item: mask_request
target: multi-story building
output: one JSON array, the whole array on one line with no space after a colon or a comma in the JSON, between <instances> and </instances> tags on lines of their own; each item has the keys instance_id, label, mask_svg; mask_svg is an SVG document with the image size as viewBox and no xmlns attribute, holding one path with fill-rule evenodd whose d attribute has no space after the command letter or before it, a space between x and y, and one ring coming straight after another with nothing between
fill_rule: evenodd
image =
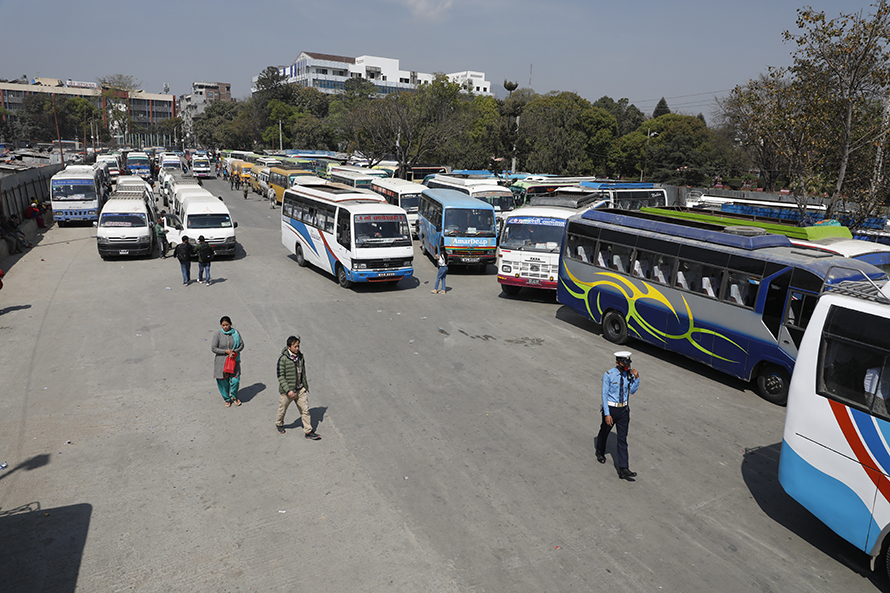
<instances>
[{"instance_id":1,"label":"multi-story building","mask_svg":"<svg viewBox=\"0 0 890 593\"><path fill-rule=\"evenodd\" d=\"M355 58L320 53L302 52L291 65L279 67L280 74L285 77L286 83L306 87L310 87L326 93L335 93L343 90L346 81L352 78L361 78L372 82L380 95L405 90L414 90L419 84L433 80L433 74L401 70L397 59L363 55ZM465 71L447 75L451 80L464 84L471 81L468 87L471 92L482 95L492 95L491 86L482 72ZM257 77L253 77L252 92L256 92Z\"/></svg>"},{"instance_id":2,"label":"multi-story building","mask_svg":"<svg viewBox=\"0 0 890 593\"><path fill-rule=\"evenodd\" d=\"M40 94L66 97L80 97L88 100L99 109L105 124L111 127L108 116L111 111L126 111L127 115L126 128L113 129L112 134L120 135L119 141L137 145L158 143L157 138L159 132L156 126L163 121L175 117L175 95L148 93L142 90L124 91L115 91L103 94L103 89L95 83L45 78L36 78L29 82L19 81L10 83L0 82L0 105L10 113L5 117L15 118L26 96Z\"/></svg>"},{"instance_id":3,"label":"multi-story building","mask_svg":"<svg viewBox=\"0 0 890 593\"><path fill-rule=\"evenodd\" d=\"M197 81L192 83L192 93L180 96L180 105L179 112L183 122L183 131L186 137L194 139L194 123L203 116L207 106L218 101L228 102L232 101L231 90L231 84L223 82L209 82Z\"/></svg>"}]
</instances>

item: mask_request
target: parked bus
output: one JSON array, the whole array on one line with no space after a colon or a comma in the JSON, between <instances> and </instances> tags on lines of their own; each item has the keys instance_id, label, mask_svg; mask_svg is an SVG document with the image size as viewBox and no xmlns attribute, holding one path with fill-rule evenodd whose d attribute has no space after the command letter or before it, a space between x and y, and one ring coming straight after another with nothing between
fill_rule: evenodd
<instances>
[{"instance_id":1,"label":"parked bus","mask_svg":"<svg viewBox=\"0 0 890 593\"><path fill-rule=\"evenodd\" d=\"M435 255L439 248L444 248L447 265L484 265L496 263L497 233L495 211L490 204L470 197L463 193L454 190L429 188L422 191L418 212L418 234L421 252Z\"/></svg>"},{"instance_id":2,"label":"parked bus","mask_svg":"<svg viewBox=\"0 0 890 593\"><path fill-rule=\"evenodd\" d=\"M417 183L397 178L391 179L377 179L372 182L371 189L382 196L391 204L401 207L406 211L413 235L418 236L418 209L420 196L425 187Z\"/></svg>"},{"instance_id":3,"label":"parked bus","mask_svg":"<svg viewBox=\"0 0 890 593\"><path fill-rule=\"evenodd\" d=\"M381 169L375 169L352 165L343 165L331 164L329 167L328 175L329 179L335 172L349 172L377 178L387 178L391 176L386 171Z\"/></svg>"},{"instance_id":4,"label":"parked bus","mask_svg":"<svg viewBox=\"0 0 890 593\"><path fill-rule=\"evenodd\" d=\"M594 208L620 208L626 210L638 210L643 207L654 207L667 206L667 193L665 189L656 187L651 183L622 182L606 181L582 181L578 184L581 188L592 190L599 198L600 204L595 204Z\"/></svg>"},{"instance_id":5,"label":"parked bus","mask_svg":"<svg viewBox=\"0 0 890 593\"><path fill-rule=\"evenodd\" d=\"M131 152L127 154L126 161L126 168L129 175L137 175L146 180L151 180L152 176L151 163L148 155L143 152Z\"/></svg>"},{"instance_id":6,"label":"parked bus","mask_svg":"<svg viewBox=\"0 0 890 593\"><path fill-rule=\"evenodd\" d=\"M51 178L50 199L54 220L60 224L72 221L98 221L99 214L106 198L106 188L98 168L90 165L69 165L64 170L57 173Z\"/></svg>"},{"instance_id":7,"label":"parked bus","mask_svg":"<svg viewBox=\"0 0 890 593\"><path fill-rule=\"evenodd\" d=\"M807 241L792 239L792 243L796 246L814 249L831 254L856 259L870 264L890 274L890 245L887 245L854 239L827 238L815 241Z\"/></svg>"},{"instance_id":8,"label":"parked bus","mask_svg":"<svg viewBox=\"0 0 890 593\"><path fill-rule=\"evenodd\" d=\"M354 189L337 184L313 185L297 185L285 191L282 206L282 242L295 256L299 266L312 265L335 276L341 287L348 288L355 282L396 282L413 275L413 248L406 213L401 208L391 205L372 193L358 193Z\"/></svg>"},{"instance_id":9,"label":"parked bus","mask_svg":"<svg viewBox=\"0 0 890 593\"><path fill-rule=\"evenodd\" d=\"M291 157L282 158L282 165L286 167L293 167L315 173L315 166L313 160L307 158Z\"/></svg>"},{"instance_id":10,"label":"parked bus","mask_svg":"<svg viewBox=\"0 0 890 593\"><path fill-rule=\"evenodd\" d=\"M829 269L843 265L875 279L887 277L883 272L867 263L794 247L788 237L764 233L753 236L736 235L718 226L699 223L674 224L637 211L590 210L569 219L561 257L557 295L559 302L601 325L605 339L620 345L632 337L680 353L743 380L755 379L759 393L767 400L781 405L786 400L789 382L803 333Z\"/></svg>"},{"instance_id":11,"label":"parked bus","mask_svg":"<svg viewBox=\"0 0 890 593\"><path fill-rule=\"evenodd\" d=\"M272 207L281 204L285 190L292 186L296 178L301 177L313 177L318 178L310 171L283 165L270 168L268 182L269 188L267 197L270 201Z\"/></svg>"},{"instance_id":12,"label":"parked bus","mask_svg":"<svg viewBox=\"0 0 890 593\"><path fill-rule=\"evenodd\" d=\"M861 276L858 282L852 281L849 270L839 269L840 275L850 281L827 284L812 314L797 359L789 391L778 474L780 483L787 493L837 534L870 556L872 569L890 575L890 444L890 309L890 283L874 283Z\"/></svg>"},{"instance_id":13,"label":"parked bus","mask_svg":"<svg viewBox=\"0 0 890 593\"><path fill-rule=\"evenodd\" d=\"M515 197L515 202L517 206L530 203L531 199L535 197L549 195L562 188L573 186L577 186L582 181L595 181L596 177L562 177L530 176L512 183L509 188Z\"/></svg>"},{"instance_id":14,"label":"parked bus","mask_svg":"<svg viewBox=\"0 0 890 593\"><path fill-rule=\"evenodd\" d=\"M497 255L497 279L506 295L516 295L524 287L556 290L559 270L559 256L567 219L588 208L594 197L589 195L564 197L557 192L532 198L530 205L519 208L510 213L500 234Z\"/></svg>"},{"instance_id":15,"label":"parked bus","mask_svg":"<svg viewBox=\"0 0 890 593\"><path fill-rule=\"evenodd\" d=\"M426 181L427 187L432 188L456 190L471 197L488 203L496 210L499 226L502 226L507 213L513 210L515 206L514 194L507 188L499 185L496 177L487 178L471 175L465 177L450 175L436 175Z\"/></svg>"},{"instance_id":16,"label":"parked bus","mask_svg":"<svg viewBox=\"0 0 890 593\"><path fill-rule=\"evenodd\" d=\"M356 188L363 188L370 189L372 183L377 177L349 170L344 170L336 168L331 171L330 177L330 181L334 183L341 183L348 186Z\"/></svg>"}]
</instances>

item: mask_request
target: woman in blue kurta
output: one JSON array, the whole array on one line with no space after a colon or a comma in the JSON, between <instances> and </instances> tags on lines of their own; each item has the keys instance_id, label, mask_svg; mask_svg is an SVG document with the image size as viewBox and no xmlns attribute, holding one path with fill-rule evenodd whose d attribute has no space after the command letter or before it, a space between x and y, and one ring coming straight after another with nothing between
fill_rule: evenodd
<instances>
[{"instance_id":1,"label":"woman in blue kurta","mask_svg":"<svg viewBox=\"0 0 890 593\"><path fill-rule=\"evenodd\" d=\"M241 366L240 361L240 353L244 347L244 343L238 331L233 328L229 316L223 316L220 320L220 330L214 335L211 346L212 350L216 356L214 362L214 376L217 381L218 388L225 402L225 406L230 407L233 403L239 407L241 403L237 396L240 383ZM235 368L233 373L225 373L224 368L227 356L235 359Z\"/></svg>"}]
</instances>

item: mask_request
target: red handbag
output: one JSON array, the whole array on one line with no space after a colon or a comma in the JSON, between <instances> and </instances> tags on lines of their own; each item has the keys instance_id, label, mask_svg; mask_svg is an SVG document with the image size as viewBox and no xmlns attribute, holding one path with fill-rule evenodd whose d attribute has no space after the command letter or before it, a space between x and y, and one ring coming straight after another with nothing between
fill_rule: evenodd
<instances>
[{"instance_id":1,"label":"red handbag","mask_svg":"<svg viewBox=\"0 0 890 593\"><path fill-rule=\"evenodd\" d=\"M227 355L223 370L225 374L235 374L236 364L236 358Z\"/></svg>"}]
</instances>

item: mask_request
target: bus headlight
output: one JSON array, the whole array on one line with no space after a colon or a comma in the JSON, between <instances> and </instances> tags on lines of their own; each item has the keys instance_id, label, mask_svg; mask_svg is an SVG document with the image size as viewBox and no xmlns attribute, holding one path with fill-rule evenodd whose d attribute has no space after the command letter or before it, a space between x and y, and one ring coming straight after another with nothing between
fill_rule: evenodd
<instances>
[{"instance_id":1,"label":"bus headlight","mask_svg":"<svg viewBox=\"0 0 890 593\"><path fill-rule=\"evenodd\" d=\"M512 271L512 267L509 265L505 265L507 264L503 265L502 266L502 272L507 273L511 273Z\"/></svg>"},{"instance_id":2,"label":"bus headlight","mask_svg":"<svg viewBox=\"0 0 890 593\"><path fill-rule=\"evenodd\" d=\"M403 265L405 267L411 267L413 264L413 259L410 258L406 260L405 261Z\"/></svg>"},{"instance_id":3,"label":"bus headlight","mask_svg":"<svg viewBox=\"0 0 890 593\"><path fill-rule=\"evenodd\" d=\"M353 265L354 269L367 269L367 265L366 263L358 262L353 262Z\"/></svg>"},{"instance_id":4,"label":"bus headlight","mask_svg":"<svg viewBox=\"0 0 890 593\"><path fill-rule=\"evenodd\" d=\"M137 240L138 243L149 243L151 239L149 235L142 235L144 236L139 236Z\"/></svg>"}]
</instances>

